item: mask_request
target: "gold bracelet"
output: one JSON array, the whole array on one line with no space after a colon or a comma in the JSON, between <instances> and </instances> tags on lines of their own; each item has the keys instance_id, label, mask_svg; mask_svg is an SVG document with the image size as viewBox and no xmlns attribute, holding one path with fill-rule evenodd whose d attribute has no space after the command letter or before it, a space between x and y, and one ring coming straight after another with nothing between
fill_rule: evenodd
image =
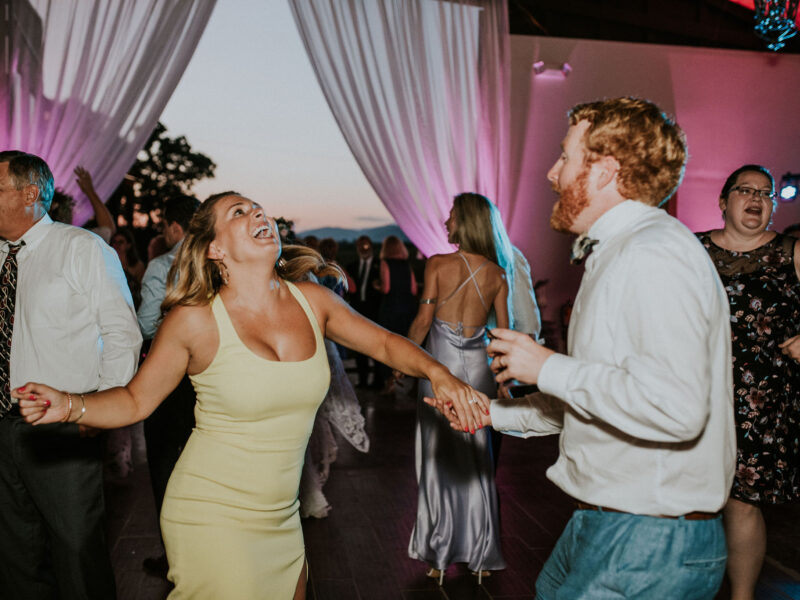
<instances>
[{"instance_id":1,"label":"gold bracelet","mask_svg":"<svg viewBox=\"0 0 800 600\"><path fill-rule=\"evenodd\" d=\"M420 299L419 303L422 304L434 304L437 302L438 298L426 298L424 299Z\"/></svg>"},{"instance_id":2,"label":"gold bracelet","mask_svg":"<svg viewBox=\"0 0 800 600\"><path fill-rule=\"evenodd\" d=\"M70 392L65 392L67 396L68 405L68 409L66 415L62 421L60 422L64 423L68 422L71 414L73 404L72 400L72 396Z\"/></svg>"},{"instance_id":3,"label":"gold bracelet","mask_svg":"<svg viewBox=\"0 0 800 600\"><path fill-rule=\"evenodd\" d=\"M84 394L80 394L81 402L82 402L81 411L79 416L76 420L75 423L77 423L82 419L86 412L85 400L85 396Z\"/></svg>"}]
</instances>

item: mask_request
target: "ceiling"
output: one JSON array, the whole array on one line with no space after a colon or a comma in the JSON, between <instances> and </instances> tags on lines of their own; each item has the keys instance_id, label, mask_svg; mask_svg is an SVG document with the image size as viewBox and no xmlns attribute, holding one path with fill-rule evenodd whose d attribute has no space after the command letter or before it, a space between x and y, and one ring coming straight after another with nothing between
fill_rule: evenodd
<instances>
[{"instance_id":1,"label":"ceiling","mask_svg":"<svg viewBox=\"0 0 800 600\"><path fill-rule=\"evenodd\" d=\"M508 0L510 29L512 34L535 35L616 41L767 51L764 42L753 33L753 10L740 5L736 0ZM780 53L800 54L800 34L788 41Z\"/></svg>"}]
</instances>

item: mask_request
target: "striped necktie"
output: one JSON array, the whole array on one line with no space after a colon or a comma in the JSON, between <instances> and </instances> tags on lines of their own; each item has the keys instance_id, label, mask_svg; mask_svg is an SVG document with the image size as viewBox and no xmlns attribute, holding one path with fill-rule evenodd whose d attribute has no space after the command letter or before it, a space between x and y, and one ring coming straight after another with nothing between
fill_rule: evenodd
<instances>
[{"instance_id":1,"label":"striped necktie","mask_svg":"<svg viewBox=\"0 0 800 600\"><path fill-rule=\"evenodd\" d=\"M11 408L10 385L10 358L16 296L17 272L17 254L23 245L24 241L16 245L9 245L8 254L0 270L0 417L4 416Z\"/></svg>"}]
</instances>

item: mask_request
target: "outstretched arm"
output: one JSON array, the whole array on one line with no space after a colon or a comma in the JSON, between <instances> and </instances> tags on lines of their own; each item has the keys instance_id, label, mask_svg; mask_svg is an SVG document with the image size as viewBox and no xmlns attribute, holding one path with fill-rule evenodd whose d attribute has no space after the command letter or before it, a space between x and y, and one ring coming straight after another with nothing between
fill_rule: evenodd
<instances>
[{"instance_id":1,"label":"outstretched arm","mask_svg":"<svg viewBox=\"0 0 800 600\"><path fill-rule=\"evenodd\" d=\"M80 188L89 199L93 209L95 218L99 227L104 227L108 229L112 237L116 231L116 227L113 217L94 189L92 179L90 174L86 169L81 166L77 166L74 171L77 179L76 180Z\"/></svg>"},{"instance_id":2,"label":"outstretched arm","mask_svg":"<svg viewBox=\"0 0 800 600\"><path fill-rule=\"evenodd\" d=\"M111 388L103 391L85 395L75 394L70 395L40 383L29 383L12 391L12 396L19 399L20 412L27 421L35 425L60 422L78 422L82 425L100 428L117 428L140 421L149 415L178 384L186 371L190 355L185 332L193 329L184 307L179 307L168 314L157 334L149 354L138 372L127 386Z\"/></svg>"},{"instance_id":3,"label":"outstretched arm","mask_svg":"<svg viewBox=\"0 0 800 600\"><path fill-rule=\"evenodd\" d=\"M488 411L490 401L485 395L454 377L447 368L414 343L379 326L354 311L340 298L321 286L309 283L297 284L311 303L326 337L337 343L357 351L413 377L427 378L431 383L434 395L452 403L465 429L474 431L479 425L480 411Z\"/></svg>"}]
</instances>

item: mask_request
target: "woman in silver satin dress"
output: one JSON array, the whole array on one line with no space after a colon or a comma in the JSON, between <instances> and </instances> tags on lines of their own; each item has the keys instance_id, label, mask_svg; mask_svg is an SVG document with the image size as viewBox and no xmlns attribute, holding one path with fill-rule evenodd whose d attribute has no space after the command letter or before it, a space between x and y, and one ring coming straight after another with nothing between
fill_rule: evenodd
<instances>
[{"instance_id":1,"label":"woman in silver satin dress","mask_svg":"<svg viewBox=\"0 0 800 600\"><path fill-rule=\"evenodd\" d=\"M484 196L469 193L456 196L446 225L449 242L460 247L457 252L432 256L427 262L419 311L409 331L408 338L421 345L427 336L426 349L456 376L491 397L496 396L497 385L489 368L486 351L488 323L502 327L510 327L508 304L510 271L513 258L511 246L496 207ZM501 552L497 497L490 430L455 432L440 414L421 400L431 394L430 384L420 380L416 440L416 464L419 489L417 517L409 546L409 555L428 564L428 576L442 581L448 565L463 562L479 578L506 566Z\"/></svg>"}]
</instances>

